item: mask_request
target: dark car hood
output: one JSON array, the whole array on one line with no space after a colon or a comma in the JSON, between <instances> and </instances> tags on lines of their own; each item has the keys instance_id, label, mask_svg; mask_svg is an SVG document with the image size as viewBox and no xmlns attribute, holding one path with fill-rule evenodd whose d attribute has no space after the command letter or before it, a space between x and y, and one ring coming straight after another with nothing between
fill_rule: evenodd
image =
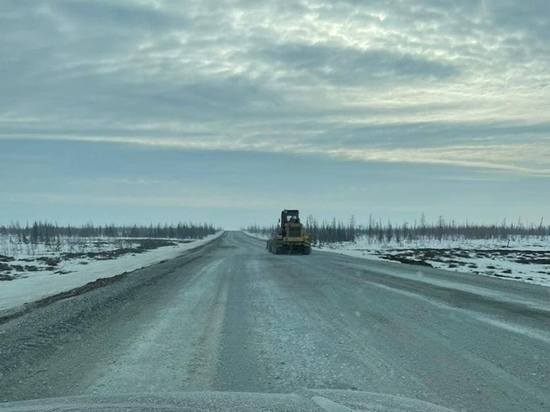
<instances>
[{"instance_id":1,"label":"dark car hood","mask_svg":"<svg viewBox=\"0 0 550 412\"><path fill-rule=\"evenodd\" d=\"M448 412L452 410L408 398L366 392L337 390L304 390L290 394L268 394L225 392L192 392L153 394L136 394L101 396L86 396L14 402L0 404L0 412L15 412L34 411L38 412L61 411L84 411L88 412L125 411L130 412L153 411L195 411L218 412L259 411L333 412L367 411L372 412Z\"/></svg>"}]
</instances>

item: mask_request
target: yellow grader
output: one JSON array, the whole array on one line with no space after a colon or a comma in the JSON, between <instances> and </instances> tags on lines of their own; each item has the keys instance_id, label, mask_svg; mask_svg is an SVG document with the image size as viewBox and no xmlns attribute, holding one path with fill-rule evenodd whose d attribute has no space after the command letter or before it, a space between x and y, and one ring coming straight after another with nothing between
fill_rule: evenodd
<instances>
[{"instance_id":1,"label":"yellow grader","mask_svg":"<svg viewBox=\"0 0 550 412\"><path fill-rule=\"evenodd\" d=\"M286 209L281 212L281 217L278 222L276 232L267 242L266 248L270 253L279 254L298 254L309 255L311 252L311 248L310 237L305 231L299 217L299 210L286 210Z\"/></svg>"}]
</instances>

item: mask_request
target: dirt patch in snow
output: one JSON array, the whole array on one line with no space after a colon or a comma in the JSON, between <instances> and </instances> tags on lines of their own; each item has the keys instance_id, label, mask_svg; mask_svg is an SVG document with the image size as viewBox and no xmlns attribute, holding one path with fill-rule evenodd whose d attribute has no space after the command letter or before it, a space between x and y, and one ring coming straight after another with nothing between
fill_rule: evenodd
<instances>
[{"instance_id":1,"label":"dirt patch in snow","mask_svg":"<svg viewBox=\"0 0 550 412\"><path fill-rule=\"evenodd\" d=\"M16 259L10 256L0 255L0 281L9 281L18 278L23 277L30 272L41 272L46 271L58 275L62 275L70 273L69 271L58 270L58 266L62 263L77 259L88 259L80 262L80 264L84 265L88 264L90 260L109 260L130 254L135 255L166 246L176 246L180 241L176 241L164 239L132 239L134 247L124 247L116 249L90 252L74 253L62 253L56 256L39 256L28 258ZM190 241L181 241L183 243L187 243Z\"/></svg>"},{"instance_id":2,"label":"dirt patch in snow","mask_svg":"<svg viewBox=\"0 0 550 412\"><path fill-rule=\"evenodd\" d=\"M409 264L422 265L451 270L468 272L501 278L533 281L536 276L540 282L550 284L550 250L478 249L450 249L421 248L403 250L399 249L380 251L374 251L373 254L379 258Z\"/></svg>"}]
</instances>

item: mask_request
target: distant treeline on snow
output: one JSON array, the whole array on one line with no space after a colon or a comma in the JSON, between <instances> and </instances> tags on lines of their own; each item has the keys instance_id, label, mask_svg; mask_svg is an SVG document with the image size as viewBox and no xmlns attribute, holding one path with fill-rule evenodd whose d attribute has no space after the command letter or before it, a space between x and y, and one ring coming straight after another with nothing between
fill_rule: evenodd
<instances>
[{"instance_id":1,"label":"distant treeline on snow","mask_svg":"<svg viewBox=\"0 0 550 412\"><path fill-rule=\"evenodd\" d=\"M68 237L97 238L101 237L120 238L162 238L185 239L199 239L222 230L206 223L202 224L186 223L181 222L177 224L137 225L95 225L90 222L80 226L71 226L73 225L62 226L49 222L36 221L31 224L27 223L23 226L16 222L6 226L0 224L0 235L7 235L16 236L21 243L49 243L60 237Z\"/></svg>"},{"instance_id":2,"label":"distant treeline on snow","mask_svg":"<svg viewBox=\"0 0 550 412\"><path fill-rule=\"evenodd\" d=\"M353 215L347 223L335 218L330 222L324 221L320 224L311 214L303 223L306 231L310 234L313 244L319 244L349 242L354 242L359 238L378 243L403 242L413 242L421 240L433 240L446 241L494 239L509 240L530 237L537 237L546 238L550 237L550 226L544 224L543 218L539 223L523 223L520 219L515 223L508 223L506 219L499 224L489 224L457 223L453 220L447 222L441 215L435 223L428 223L423 214L419 222L396 224L389 221L383 224L381 220L375 220L371 215L368 224L357 224ZM276 226L266 226L250 225L242 230L268 237L275 232Z\"/></svg>"}]
</instances>

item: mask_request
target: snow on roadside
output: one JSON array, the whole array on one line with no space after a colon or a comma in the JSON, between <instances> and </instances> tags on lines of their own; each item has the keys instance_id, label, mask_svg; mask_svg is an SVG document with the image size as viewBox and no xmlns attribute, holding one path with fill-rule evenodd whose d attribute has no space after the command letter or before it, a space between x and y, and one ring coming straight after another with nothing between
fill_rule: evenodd
<instances>
[{"instance_id":1,"label":"snow on roadside","mask_svg":"<svg viewBox=\"0 0 550 412\"><path fill-rule=\"evenodd\" d=\"M103 260L88 259L84 258L65 261L58 264L59 271L66 274L58 274L42 271L34 272L27 277L17 278L13 280L0 282L0 311L16 308L26 303L31 302L74 289L101 278L107 278L116 276L120 274L158 263L164 260L175 258L185 252L196 248L208 243L221 236L223 231L199 240L186 243L181 243L175 246L166 246L136 254L124 254L115 259Z\"/></svg>"},{"instance_id":2,"label":"snow on roadside","mask_svg":"<svg viewBox=\"0 0 550 412\"><path fill-rule=\"evenodd\" d=\"M412 243L389 244L385 243L371 242L361 239L354 243L332 244L319 248L314 249L355 257L374 260L398 261L435 267L441 269L465 273L471 273L509 280L521 281L550 287L550 240L533 237L528 239L508 240L497 239L479 240L445 241L432 240Z\"/></svg>"}]
</instances>

